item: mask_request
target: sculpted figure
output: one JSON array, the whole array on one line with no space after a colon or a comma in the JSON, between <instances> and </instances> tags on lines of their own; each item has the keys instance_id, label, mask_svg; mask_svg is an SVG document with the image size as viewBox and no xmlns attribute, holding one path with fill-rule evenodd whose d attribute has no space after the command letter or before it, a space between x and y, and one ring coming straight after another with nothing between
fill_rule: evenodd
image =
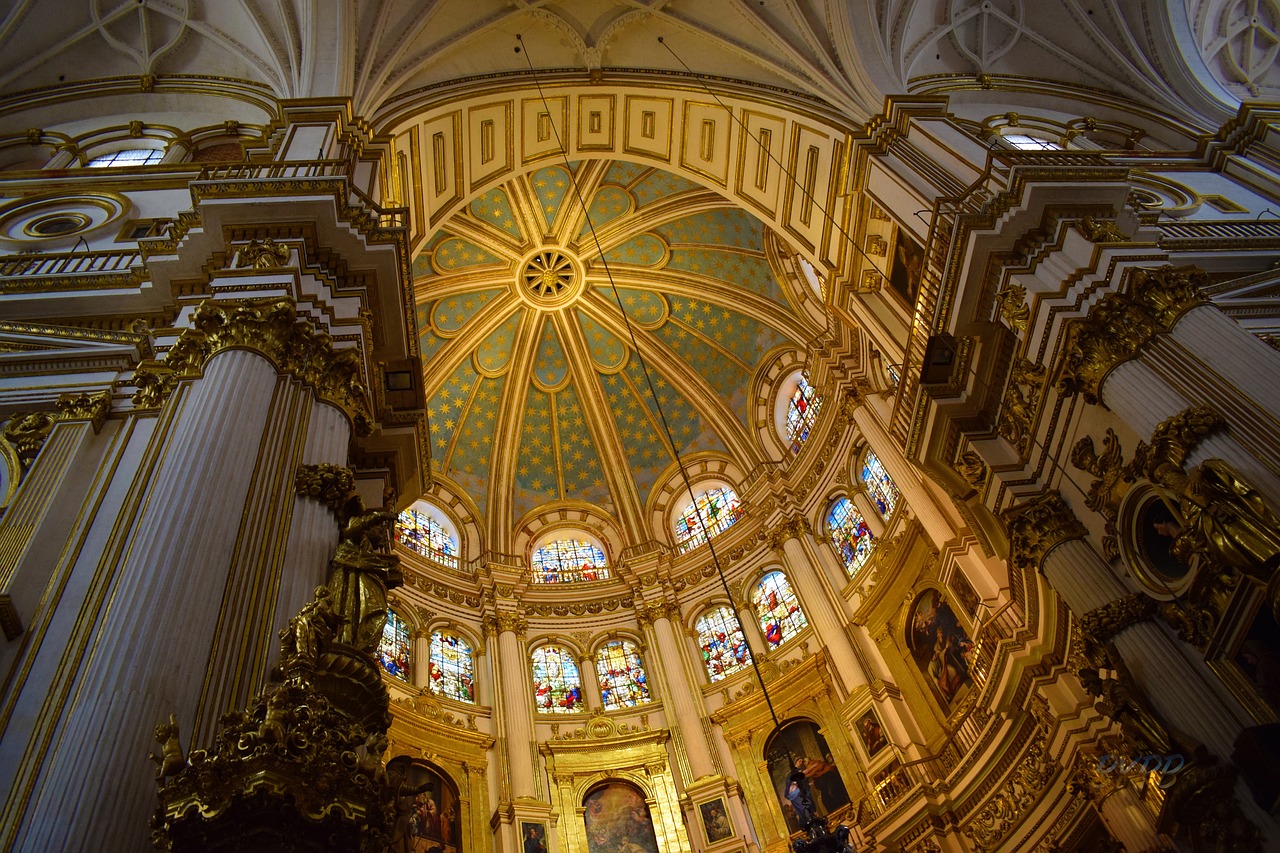
<instances>
[{"instance_id":1,"label":"sculpted figure","mask_svg":"<svg viewBox=\"0 0 1280 853\"><path fill-rule=\"evenodd\" d=\"M314 599L303 607L296 616L291 618L288 631L292 636L293 653L299 658L314 663L317 659L321 648L335 637L342 619L334 610L330 601L328 588L321 586L316 589ZM286 643L286 653L290 650Z\"/></svg>"},{"instance_id":2,"label":"sculpted figure","mask_svg":"<svg viewBox=\"0 0 1280 853\"><path fill-rule=\"evenodd\" d=\"M161 756L150 756L158 765L157 778L164 778L175 775L185 767L186 763L179 740L179 726L175 715L171 714L167 723L162 723L157 726L155 732L155 740L161 744Z\"/></svg>"},{"instance_id":3,"label":"sculpted figure","mask_svg":"<svg viewBox=\"0 0 1280 853\"><path fill-rule=\"evenodd\" d=\"M386 591L401 584L403 578L398 568L399 558L389 552L389 536L395 515L382 510L372 510L353 515L344 528L342 540L332 561L329 584L339 614L343 621L335 640L368 652L376 650L386 619Z\"/></svg>"}]
</instances>

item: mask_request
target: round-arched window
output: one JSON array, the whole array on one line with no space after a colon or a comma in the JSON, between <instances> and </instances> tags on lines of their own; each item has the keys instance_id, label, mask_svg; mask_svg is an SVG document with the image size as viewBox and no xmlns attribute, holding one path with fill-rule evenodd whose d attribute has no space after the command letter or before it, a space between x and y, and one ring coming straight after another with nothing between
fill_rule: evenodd
<instances>
[{"instance_id":1,"label":"round-arched window","mask_svg":"<svg viewBox=\"0 0 1280 853\"><path fill-rule=\"evenodd\" d=\"M874 452L867 451L861 473L861 479L868 495L871 499L880 515L887 521L900 502L900 492Z\"/></svg>"},{"instance_id":2,"label":"round-arched window","mask_svg":"<svg viewBox=\"0 0 1280 853\"><path fill-rule=\"evenodd\" d=\"M614 640L606 643L597 651L595 663L600 686L603 707L607 710L630 707L649 702L650 696L646 673L638 650L632 642L625 640Z\"/></svg>"},{"instance_id":3,"label":"round-arched window","mask_svg":"<svg viewBox=\"0 0 1280 853\"><path fill-rule=\"evenodd\" d=\"M573 655L569 650L559 646L543 646L534 650L531 657L535 704L540 713L575 713L583 703L580 677L578 667Z\"/></svg>"},{"instance_id":4,"label":"round-arched window","mask_svg":"<svg viewBox=\"0 0 1280 853\"><path fill-rule=\"evenodd\" d=\"M407 548L433 561L452 568L458 568L458 551L456 538L437 518L421 510L426 506L420 508L408 508L398 515L396 527L396 539Z\"/></svg>"},{"instance_id":5,"label":"round-arched window","mask_svg":"<svg viewBox=\"0 0 1280 853\"><path fill-rule=\"evenodd\" d=\"M593 542L570 538L546 543L534 551L531 561L534 583L557 583L606 580L611 576L603 550Z\"/></svg>"},{"instance_id":6,"label":"round-arched window","mask_svg":"<svg viewBox=\"0 0 1280 853\"><path fill-rule=\"evenodd\" d=\"M727 486L709 489L697 496L694 502L687 505L675 522L675 535L678 551L682 553L693 549L706 542L708 537L715 536L734 524L743 515L740 501L735 491Z\"/></svg>"},{"instance_id":7,"label":"round-arched window","mask_svg":"<svg viewBox=\"0 0 1280 853\"><path fill-rule=\"evenodd\" d=\"M699 618L695 626L704 662L711 681L721 680L752 664L752 658L740 625L736 616L728 607L722 606L709 611Z\"/></svg>"},{"instance_id":8,"label":"round-arched window","mask_svg":"<svg viewBox=\"0 0 1280 853\"><path fill-rule=\"evenodd\" d=\"M408 625L389 609L377 653L377 658L383 669L393 676L405 682L410 681L410 635Z\"/></svg>"},{"instance_id":9,"label":"round-arched window","mask_svg":"<svg viewBox=\"0 0 1280 853\"><path fill-rule=\"evenodd\" d=\"M767 574L758 582L753 599L753 606L766 640L773 647L778 647L808 625L807 620L785 575L778 570Z\"/></svg>"},{"instance_id":10,"label":"round-arched window","mask_svg":"<svg viewBox=\"0 0 1280 853\"><path fill-rule=\"evenodd\" d=\"M429 679L433 690L448 698L469 703L475 703L474 669L471 646L464 639L450 632L438 631L432 634L429 647L430 665Z\"/></svg>"},{"instance_id":11,"label":"round-arched window","mask_svg":"<svg viewBox=\"0 0 1280 853\"><path fill-rule=\"evenodd\" d=\"M827 524L830 538L845 565L848 574L852 578L869 558L874 547L874 539L865 520L850 500L841 497L832 507L828 515Z\"/></svg>"},{"instance_id":12,"label":"round-arched window","mask_svg":"<svg viewBox=\"0 0 1280 853\"><path fill-rule=\"evenodd\" d=\"M86 165L91 168L96 168L149 165L160 162L164 153L162 149L148 148L127 148L93 157Z\"/></svg>"},{"instance_id":13,"label":"round-arched window","mask_svg":"<svg viewBox=\"0 0 1280 853\"><path fill-rule=\"evenodd\" d=\"M790 448L793 453L798 453L811 432L821 406L821 399L802 372L785 384L784 388L790 391L786 419L786 433Z\"/></svg>"}]
</instances>

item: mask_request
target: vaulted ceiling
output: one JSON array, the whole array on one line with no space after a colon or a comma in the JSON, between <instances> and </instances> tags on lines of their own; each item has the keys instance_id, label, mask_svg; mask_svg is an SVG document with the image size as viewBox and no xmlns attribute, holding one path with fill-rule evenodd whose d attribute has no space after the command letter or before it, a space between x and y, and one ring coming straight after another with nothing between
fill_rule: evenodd
<instances>
[{"instance_id":1,"label":"vaulted ceiling","mask_svg":"<svg viewBox=\"0 0 1280 853\"><path fill-rule=\"evenodd\" d=\"M436 472L468 493L482 513L510 526L534 510L557 501L585 501L610 514L638 518L654 488L671 471L674 457L708 452L732 460L747 471L764 458L750 389L763 364L785 349L799 349L818 332L801 316L767 258L765 226L715 193L657 168L628 162L596 160L543 166L482 193L434 234L414 263L417 307Z\"/></svg>"}]
</instances>

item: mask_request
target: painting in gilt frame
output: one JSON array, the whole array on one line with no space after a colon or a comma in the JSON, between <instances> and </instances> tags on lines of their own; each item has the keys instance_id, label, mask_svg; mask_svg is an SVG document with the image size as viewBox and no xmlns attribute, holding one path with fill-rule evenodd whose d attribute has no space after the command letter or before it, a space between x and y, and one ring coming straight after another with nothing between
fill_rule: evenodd
<instances>
[{"instance_id":1,"label":"painting in gilt frame","mask_svg":"<svg viewBox=\"0 0 1280 853\"><path fill-rule=\"evenodd\" d=\"M607 782L588 793L583 802L585 826L589 853L617 853L622 850L631 853L658 853L658 845L649 809L642 793L631 785L621 782Z\"/></svg>"},{"instance_id":2,"label":"painting in gilt frame","mask_svg":"<svg viewBox=\"0 0 1280 853\"><path fill-rule=\"evenodd\" d=\"M700 812L707 842L711 844L733 837L733 831L727 812L723 798L718 798L699 805Z\"/></svg>"},{"instance_id":3,"label":"painting in gilt frame","mask_svg":"<svg viewBox=\"0 0 1280 853\"><path fill-rule=\"evenodd\" d=\"M894 253L889 273L889 282L891 290L909 306L914 307L919 291L924 264L924 249L903 229L899 227L896 231Z\"/></svg>"},{"instance_id":4,"label":"painting in gilt frame","mask_svg":"<svg viewBox=\"0 0 1280 853\"><path fill-rule=\"evenodd\" d=\"M415 853L461 853L461 806L457 788L448 777L436 770L402 755L391 759L387 765L388 786L395 791L396 819L392 829L392 849L411 851Z\"/></svg>"},{"instance_id":5,"label":"painting in gilt frame","mask_svg":"<svg viewBox=\"0 0 1280 853\"><path fill-rule=\"evenodd\" d=\"M857 724L857 730L864 746L868 758L875 757L888 743L881 724L874 710L868 710L859 720Z\"/></svg>"},{"instance_id":6,"label":"painting in gilt frame","mask_svg":"<svg viewBox=\"0 0 1280 853\"><path fill-rule=\"evenodd\" d=\"M797 769L805 775L816 814L821 817L828 817L849 806L851 802L839 769L836 765L826 740L815 723L805 720L787 723L771 737L766 746L765 754L774 791L780 802L790 833L801 831L796 815L786 796L789 775Z\"/></svg>"},{"instance_id":7,"label":"painting in gilt frame","mask_svg":"<svg viewBox=\"0 0 1280 853\"><path fill-rule=\"evenodd\" d=\"M533 822L521 822L520 826L523 846L523 853L547 853L547 831L544 824Z\"/></svg>"},{"instance_id":8,"label":"painting in gilt frame","mask_svg":"<svg viewBox=\"0 0 1280 853\"><path fill-rule=\"evenodd\" d=\"M971 683L970 668L974 647L951 607L938 589L926 589L915 599L908 624L908 644L914 659L929 683L944 712L948 712L962 688Z\"/></svg>"}]
</instances>

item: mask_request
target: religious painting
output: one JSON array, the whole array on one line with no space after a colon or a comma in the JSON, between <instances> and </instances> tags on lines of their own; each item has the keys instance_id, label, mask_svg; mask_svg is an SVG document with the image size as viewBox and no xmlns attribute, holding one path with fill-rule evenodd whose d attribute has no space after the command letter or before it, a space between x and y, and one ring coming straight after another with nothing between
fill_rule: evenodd
<instances>
[{"instance_id":1,"label":"religious painting","mask_svg":"<svg viewBox=\"0 0 1280 853\"><path fill-rule=\"evenodd\" d=\"M971 623L976 619L981 600L978 594L974 589L963 572L957 568L953 571L949 580L949 587L962 612L968 617Z\"/></svg>"},{"instance_id":2,"label":"religious painting","mask_svg":"<svg viewBox=\"0 0 1280 853\"><path fill-rule=\"evenodd\" d=\"M394 793L395 821L392 828L392 850L416 853L461 853L461 810L457 789L449 778L433 768L402 755L390 760L387 765L387 784Z\"/></svg>"},{"instance_id":3,"label":"religious painting","mask_svg":"<svg viewBox=\"0 0 1280 853\"><path fill-rule=\"evenodd\" d=\"M1280 715L1280 628L1265 602L1258 610L1254 619L1237 648L1234 660L1243 672L1256 694Z\"/></svg>"},{"instance_id":4,"label":"religious painting","mask_svg":"<svg viewBox=\"0 0 1280 853\"><path fill-rule=\"evenodd\" d=\"M774 790L780 801L789 831L793 833L801 831L797 810L797 788L806 787L816 815L820 817L827 817L850 805L850 799L839 769L836 765L827 742L816 724L804 719L786 724L772 735L766 746L765 753Z\"/></svg>"},{"instance_id":5,"label":"religious painting","mask_svg":"<svg viewBox=\"0 0 1280 853\"><path fill-rule=\"evenodd\" d=\"M868 758L873 757L888 744L887 738L881 724L873 709L868 711L857 721L857 730L867 754Z\"/></svg>"},{"instance_id":6,"label":"religious painting","mask_svg":"<svg viewBox=\"0 0 1280 853\"><path fill-rule=\"evenodd\" d=\"M700 804L699 808L706 837L708 843L713 844L733 836L733 830L728 818L727 812L723 798L718 798L709 802Z\"/></svg>"},{"instance_id":7,"label":"religious painting","mask_svg":"<svg viewBox=\"0 0 1280 853\"><path fill-rule=\"evenodd\" d=\"M898 227L895 241L894 254L889 273L890 288L910 306L914 307L919 290L924 266L924 249L903 229Z\"/></svg>"},{"instance_id":8,"label":"religious painting","mask_svg":"<svg viewBox=\"0 0 1280 853\"><path fill-rule=\"evenodd\" d=\"M583 801L585 826L588 844L588 853L658 853L658 845L649 808L642 793L630 784L619 782L610 782L592 790Z\"/></svg>"},{"instance_id":9,"label":"religious painting","mask_svg":"<svg viewBox=\"0 0 1280 853\"><path fill-rule=\"evenodd\" d=\"M544 824L533 822L521 822L520 827L523 846L523 853L547 853L547 832Z\"/></svg>"},{"instance_id":10,"label":"religious painting","mask_svg":"<svg viewBox=\"0 0 1280 853\"><path fill-rule=\"evenodd\" d=\"M1171 552L1175 539L1181 531L1181 525L1163 499L1158 496L1152 496L1137 510L1133 534L1138 558L1142 563L1143 574L1168 582L1178 582L1187 576L1188 568Z\"/></svg>"},{"instance_id":11,"label":"religious painting","mask_svg":"<svg viewBox=\"0 0 1280 853\"><path fill-rule=\"evenodd\" d=\"M962 688L971 683L970 668L974 645L961 626L955 613L937 589L927 589L918 596L912 608L908 625L908 642L913 657L925 676L944 711L948 711Z\"/></svg>"}]
</instances>

